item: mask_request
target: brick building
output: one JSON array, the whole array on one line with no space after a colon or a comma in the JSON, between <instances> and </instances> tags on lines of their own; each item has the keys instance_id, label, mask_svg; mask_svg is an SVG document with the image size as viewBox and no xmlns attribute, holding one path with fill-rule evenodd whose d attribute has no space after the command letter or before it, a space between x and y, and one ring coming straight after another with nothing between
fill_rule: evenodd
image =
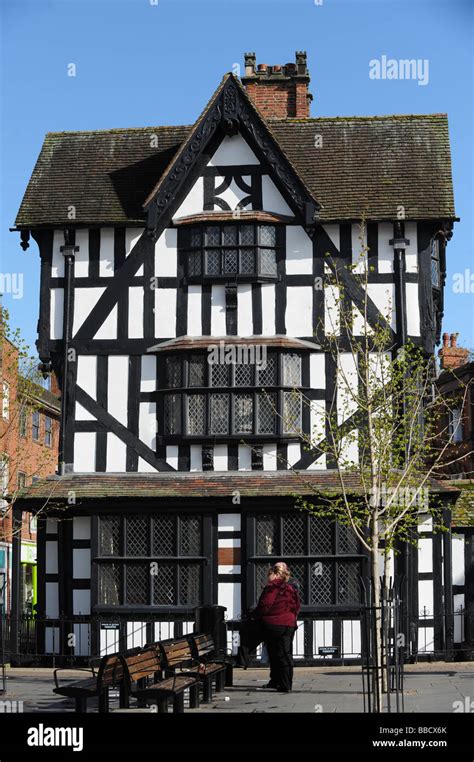
<instances>
[{"instance_id":1,"label":"brick building","mask_svg":"<svg viewBox=\"0 0 474 762\"><path fill-rule=\"evenodd\" d=\"M21 352L4 336L0 336L0 374L1 396L0 433L0 465L1 485L0 506L0 589L3 593L6 611L10 610L11 596L12 525L12 506L15 502L19 490L41 478L55 473L57 468L60 403L55 375L51 376L51 391L36 382L21 375L19 364ZM24 513L22 517L21 542L21 607L24 612L36 603L36 517Z\"/></svg>"}]
</instances>

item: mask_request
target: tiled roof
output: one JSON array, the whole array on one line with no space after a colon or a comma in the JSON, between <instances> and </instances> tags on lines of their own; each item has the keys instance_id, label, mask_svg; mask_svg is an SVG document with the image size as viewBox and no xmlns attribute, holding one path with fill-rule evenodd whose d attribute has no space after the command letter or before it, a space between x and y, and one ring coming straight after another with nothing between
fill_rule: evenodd
<instances>
[{"instance_id":1,"label":"tiled roof","mask_svg":"<svg viewBox=\"0 0 474 762\"><path fill-rule=\"evenodd\" d=\"M141 474L70 474L61 477L54 476L39 480L17 494L17 505L31 501L37 502L44 501L67 501L72 493L77 501L126 498L132 499L177 498L181 499L194 498L231 498L234 492L238 491L242 497L285 497L340 492L337 471L328 471L220 472ZM354 494L361 493L362 489L359 477L354 473L348 473L345 479L347 491ZM457 493L457 489L446 482L430 481L430 490L435 493Z\"/></svg>"},{"instance_id":2,"label":"tiled roof","mask_svg":"<svg viewBox=\"0 0 474 762\"><path fill-rule=\"evenodd\" d=\"M453 517L452 522L454 528L470 527L474 527L474 480L461 480L459 481L450 481L450 484L460 489L460 494L456 502L453 512Z\"/></svg>"},{"instance_id":3,"label":"tiled roof","mask_svg":"<svg viewBox=\"0 0 474 762\"><path fill-rule=\"evenodd\" d=\"M404 206L406 219L455 218L447 117L443 114L370 117L352 117L270 120L267 124L284 152L321 207L321 221L371 219L396 219L398 207ZM47 134L16 219L17 227L71 225L67 208L73 204L76 209L76 224L129 225L143 223L145 216L142 205L174 158L192 128L188 126L151 127ZM316 148L316 136L321 136L323 146Z\"/></svg>"}]
</instances>

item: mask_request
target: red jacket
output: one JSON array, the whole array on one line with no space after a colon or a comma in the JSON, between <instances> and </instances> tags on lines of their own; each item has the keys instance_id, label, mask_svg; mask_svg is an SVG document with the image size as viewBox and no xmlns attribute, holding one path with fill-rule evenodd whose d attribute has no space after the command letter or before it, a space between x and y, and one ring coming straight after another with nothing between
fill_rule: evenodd
<instances>
[{"instance_id":1,"label":"red jacket","mask_svg":"<svg viewBox=\"0 0 474 762\"><path fill-rule=\"evenodd\" d=\"M295 587L279 578L274 580L266 585L260 597L257 607L253 613L252 618L259 619L266 624L294 627L296 627L297 615L300 609L300 601L298 593Z\"/></svg>"}]
</instances>

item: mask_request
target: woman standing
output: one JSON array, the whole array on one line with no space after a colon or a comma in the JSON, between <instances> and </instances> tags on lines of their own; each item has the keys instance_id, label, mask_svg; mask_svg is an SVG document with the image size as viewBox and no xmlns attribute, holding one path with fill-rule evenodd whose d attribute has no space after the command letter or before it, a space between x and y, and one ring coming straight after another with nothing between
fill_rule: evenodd
<instances>
[{"instance_id":1,"label":"woman standing","mask_svg":"<svg viewBox=\"0 0 474 762\"><path fill-rule=\"evenodd\" d=\"M264 637L270 661L270 681L267 687L276 689L281 692L290 692L292 688L293 672L292 643L296 627L297 616L300 609L300 600L296 586L290 583L290 571L285 562L278 562L269 571L267 584L262 592L257 606L251 618L262 621L264 630Z\"/></svg>"}]
</instances>

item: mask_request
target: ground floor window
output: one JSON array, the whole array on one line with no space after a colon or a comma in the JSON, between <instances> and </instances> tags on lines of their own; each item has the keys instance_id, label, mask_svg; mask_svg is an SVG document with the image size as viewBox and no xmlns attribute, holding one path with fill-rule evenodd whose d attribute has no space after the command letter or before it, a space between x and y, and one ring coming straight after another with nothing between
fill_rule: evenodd
<instances>
[{"instance_id":1,"label":"ground floor window","mask_svg":"<svg viewBox=\"0 0 474 762\"><path fill-rule=\"evenodd\" d=\"M170 515L150 516L108 516L99 518L98 551L96 561L98 568L98 604L106 606L178 606L191 607L202 603L203 572L204 558L202 554L202 519L198 516L174 516Z\"/></svg>"},{"instance_id":2,"label":"ground floor window","mask_svg":"<svg viewBox=\"0 0 474 762\"><path fill-rule=\"evenodd\" d=\"M324 606L349 605L359 603L361 599L360 579L362 556L357 538L351 529L328 519L313 516L300 512L277 514L263 514L253 517L252 546L249 561L253 571L249 592L258 598L266 582L269 567L278 560L285 560L290 567L293 575L298 582L302 605L313 608Z\"/></svg>"}]
</instances>

